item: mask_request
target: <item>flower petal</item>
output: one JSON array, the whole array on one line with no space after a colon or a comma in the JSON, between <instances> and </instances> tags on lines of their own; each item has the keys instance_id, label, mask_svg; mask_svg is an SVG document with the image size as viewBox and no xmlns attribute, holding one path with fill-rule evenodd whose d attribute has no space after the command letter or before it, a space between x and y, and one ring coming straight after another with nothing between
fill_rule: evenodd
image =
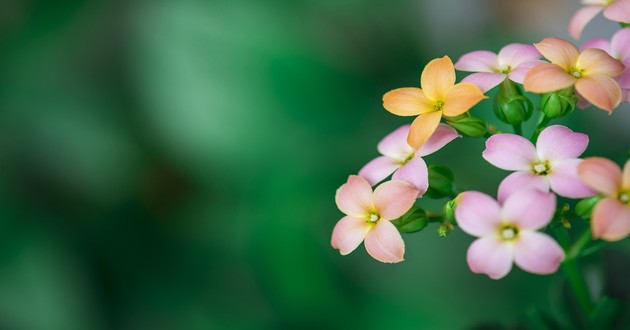
<instances>
[{"instance_id":1,"label":"flower petal","mask_svg":"<svg viewBox=\"0 0 630 330\"><path fill-rule=\"evenodd\" d=\"M407 141L407 143L416 150L421 148L426 142L430 138L437 128L440 122L442 115L442 111L435 111L420 115L412 122Z\"/></svg>"},{"instance_id":2,"label":"flower petal","mask_svg":"<svg viewBox=\"0 0 630 330\"><path fill-rule=\"evenodd\" d=\"M482 154L483 158L494 166L505 170L516 171L529 171L532 165L537 159L536 151L534 145L528 140L518 135L512 134L495 134L486 141L486 147Z\"/></svg>"},{"instance_id":3,"label":"flower petal","mask_svg":"<svg viewBox=\"0 0 630 330\"><path fill-rule=\"evenodd\" d=\"M380 220L367 235L365 239L365 247L370 256L379 261L386 263L396 263L404 260L404 253L405 249L404 242L398 230L391 222L382 220Z\"/></svg>"},{"instance_id":4,"label":"flower petal","mask_svg":"<svg viewBox=\"0 0 630 330\"><path fill-rule=\"evenodd\" d=\"M626 237L630 234L630 207L615 199L609 198L605 198L596 204L593 210L591 225L594 238L600 238L607 241L615 241L620 240Z\"/></svg>"},{"instance_id":5,"label":"flower petal","mask_svg":"<svg viewBox=\"0 0 630 330\"><path fill-rule=\"evenodd\" d=\"M436 130L421 148L416 151L416 156L425 156L433 153L441 149L447 144L456 138L461 137L454 128L446 124L439 124Z\"/></svg>"},{"instance_id":6,"label":"flower petal","mask_svg":"<svg viewBox=\"0 0 630 330\"><path fill-rule=\"evenodd\" d=\"M490 90L498 85L503 81L504 81L507 75L502 73L493 73L481 72L479 73L475 73L468 76L461 81L464 82L471 83L475 85L484 93Z\"/></svg>"},{"instance_id":7,"label":"flower petal","mask_svg":"<svg viewBox=\"0 0 630 330\"><path fill-rule=\"evenodd\" d=\"M625 67L622 63L611 56L605 50L594 48L590 48L583 51L579 56L576 63L576 68L583 71L583 76L587 76L600 74L612 77L618 76L620 74L624 71Z\"/></svg>"},{"instance_id":8,"label":"flower petal","mask_svg":"<svg viewBox=\"0 0 630 330\"><path fill-rule=\"evenodd\" d=\"M342 255L347 255L356 249L364 239L373 226L374 225L363 219L359 219L349 216L347 216L338 221L333 230L331 241L332 247L339 250Z\"/></svg>"},{"instance_id":9,"label":"flower petal","mask_svg":"<svg viewBox=\"0 0 630 330\"><path fill-rule=\"evenodd\" d=\"M503 205L501 212L501 217L504 221L508 221L512 223L517 224L519 228L529 230L537 230L547 225L553 218L556 206L556 198L554 194L548 192L544 192L536 189L523 189L508 196Z\"/></svg>"},{"instance_id":10,"label":"flower petal","mask_svg":"<svg viewBox=\"0 0 630 330\"><path fill-rule=\"evenodd\" d=\"M524 63L537 60L542 56L535 47L529 44L514 43L505 46L499 51L498 55L498 59L499 65L503 65L515 68Z\"/></svg>"},{"instance_id":11,"label":"flower petal","mask_svg":"<svg viewBox=\"0 0 630 330\"><path fill-rule=\"evenodd\" d=\"M524 83L525 77L528 72L537 65L545 62L539 60L535 60L535 61L526 62L521 64L514 69L509 73L509 79L515 82L522 84Z\"/></svg>"},{"instance_id":12,"label":"flower petal","mask_svg":"<svg viewBox=\"0 0 630 330\"><path fill-rule=\"evenodd\" d=\"M451 117L460 115L466 112L476 104L487 97L483 93L477 86L471 83L463 82L455 85L447 91L446 96L444 101L443 114Z\"/></svg>"},{"instance_id":13,"label":"flower petal","mask_svg":"<svg viewBox=\"0 0 630 330\"><path fill-rule=\"evenodd\" d=\"M557 194L563 197L576 199L589 197L595 195L597 192L587 185L579 176L577 172L577 166L584 160L580 159L566 159L555 163L557 164L552 165L551 173L547 176L549 180L551 189L553 191Z\"/></svg>"},{"instance_id":14,"label":"flower petal","mask_svg":"<svg viewBox=\"0 0 630 330\"><path fill-rule=\"evenodd\" d=\"M583 77L577 80L575 84L575 89L589 102L601 109L611 112L621 103L621 89L614 79L604 75L590 75L592 76Z\"/></svg>"},{"instance_id":15,"label":"flower petal","mask_svg":"<svg viewBox=\"0 0 630 330\"><path fill-rule=\"evenodd\" d=\"M618 22L622 22L626 23L630 22L630 1L624 0L618 0L609 4L604 10L604 15L607 19Z\"/></svg>"},{"instance_id":16,"label":"flower petal","mask_svg":"<svg viewBox=\"0 0 630 330\"><path fill-rule=\"evenodd\" d=\"M475 191L467 191L460 194L457 198L457 206L455 209L455 215L458 224L463 231L471 235L479 237L491 234L496 231L501 222L500 213L500 207L496 200L489 196L483 193Z\"/></svg>"},{"instance_id":17,"label":"flower petal","mask_svg":"<svg viewBox=\"0 0 630 330\"><path fill-rule=\"evenodd\" d=\"M630 58L630 27L626 27L616 32L613 36L610 42L610 54L619 59L625 60Z\"/></svg>"},{"instance_id":18,"label":"flower petal","mask_svg":"<svg viewBox=\"0 0 630 330\"><path fill-rule=\"evenodd\" d=\"M580 39L581 34L584 28L597 14L603 10L603 6L586 6L579 9L573 16L570 21L568 29L569 34L575 39Z\"/></svg>"},{"instance_id":19,"label":"flower petal","mask_svg":"<svg viewBox=\"0 0 630 330\"><path fill-rule=\"evenodd\" d=\"M462 55L459 59L454 65L456 69L460 71L479 72L486 72L491 73L498 69L498 61L497 54L489 51L483 50L478 50Z\"/></svg>"},{"instance_id":20,"label":"flower petal","mask_svg":"<svg viewBox=\"0 0 630 330\"><path fill-rule=\"evenodd\" d=\"M574 132L565 126L559 125L554 125L546 128L541 132L537 140L536 147L538 156L540 160L552 161L579 157L587 148L589 141L588 135L582 133Z\"/></svg>"},{"instance_id":21,"label":"flower petal","mask_svg":"<svg viewBox=\"0 0 630 330\"><path fill-rule=\"evenodd\" d=\"M602 38L595 38L587 41L582 44L579 49L583 51L590 48L594 48L601 49L612 55L611 50L611 43L609 40Z\"/></svg>"},{"instance_id":22,"label":"flower petal","mask_svg":"<svg viewBox=\"0 0 630 330\"><path fill-rule=\"evenodd\" d=\"M625 190L626 189L630 190L630 158L625 164L623 169L622 178L622 186Z\"/></svg>"},{"instance_id":23,"label":"flower petal","mask_svg":"<svg viewBox=\"0 0 630 330\"><path fill-rule=\"evenodd\" d=\"M485 274L494 279L500 279L509 273L512 267L513 258L512 245L499 240L498 236L493 235L483 237L476 240L471 244L467 252L467 262L472 272Z\"/></svg>"},{"instance_id":24,"label":"flower petal","mask_svg":"<svg viewBox=\"0 0 630 330\"><path fill-rule=\"evenodd\" d=\"M405 214L413 205L418 195L418 191L414 186L407 182L402 180L392 180L379 185L374 191L373 199L376 210L380 215L381 220L393 220Z\"/></svg>"},{"instance_id":25,"label":"flower petal","mask_svg":"<svg viewBox=\"0 0 630 330\"><path fill-rule=\"evenodd\" d=\"M565 40L558 38L544 38L541 42L533 44L541 54L551 62L561 67L567 72L576 62L579 55L578 49L571 43Z\"/></svg>"},{"instance_id":26,"label":"flower petal","mask_svg":"<svg viewBox=\"0 0 630 330\"><path fill-rule=\"evenodd\" d=\"M377 149L381 154L397 160L404 161L414 150L408 145L407 140L407 136L409 135L410 125L407 124L402 126L385 136L377 145Z\"/></svg>"},{"instance_id":27,"label":"flower petal","mask_svg":"<svg viewBox=\"0 0 630 330\"><path fill-rule=\"evenodd\" d=\"M420 157L416 156L409 161L395 172L391 179L398 180L402 180L412 184L418 191L417 198L420 198L427 191L429 183L428 182L428 171L427 166L424 160Z\"/></svg>"},{"instance_id":28,"label":"flower petal","mask_svg":"<svg viewBox=\"0 0 630 330\"><path fill-rule=\"evenodd\" d=\"M519 237L514 247L514 261L520 268L528 272L536 274L551 274L556 272L565 256L564 251L556 241L548 235L537 232L526 231L519 233Z\"/></svg>"},{"instance_id":29,"label":"flower petal","mask_svg":"<svg viewBox=\"0 0 630 330\"><path fill-rule=\"evenodd\" d=\"M374 208L372 201L372 189L369 183L364 178L354 175L350 175L346 184L344 184L337 190L335 198L338 207L344 214L359 218L366 218Z\"/></svg>"},{"instance_id":30,"label":"flower petal","mask_svg":"<svg viewBox=\"0 0 630 330\"><path fill-rule=\"evenodd\" d=\"M569 74L561 67L555 64L547 63L540 63L528 71L524 79L524 87L526 91L537 93L547 93L567 88L573 85L577 80L576 78Z\"/></svg>"},{"instance_id":31,"label":"flower petal","mask_svg":"<svg viewBox=\"0 0 630 330\"><path fill-rule=\"evenodd\" d=\"M432 100L443 100L447 92L455 83L455 72L453 64L451 60L448 56L444 56L444 57L432 60L425 67L421 75L421 86L426 96Z\"/></svg>"},{"instance_id":32,"label":"flower petal","mask_svg":"<svg viewBox=\"0 0 630 330\"><path fill-rule=\"evenodd\" d=\"M610 196L616 196L619 191L620 191L622 179L622 173L620 167L615 163L605 158L597 157L591 157L583 160L578 166L578 174L585 183L596 190Z\"/></svg>"},{"instance_id":33,"label":"flower petal","mask_svg":"<svg viewBox=\"0 0 630 330\"><path fill-rule=\"evenodd\" d=\"M529 171L517 171L507 176L500 184L498 190L498 201L503 204L507 198L515 192L528 188L535 189L547 192L550 190L549 181L543 176L536 175Z\"/></svg>"},{"instance_id":34,"label":"flower petal","mask_svg":"<svg viewBox=\"0 0 630 330\"><path fill-rule=\"evenodd\" d=\"M358 175L364 178L369 182L371 186L375 185L392 174L395 170L401 166L400 162L388 157L382 156L374 159L361 168Z\"/></svg>"},{"instance_id":35,"label":"flower petal","mask_svg":"<svg viewBox=\"0 0 630 330\"><path fill-rule=\"evenodd\" d=\"M433 110L433 101L427 98L422 90L418 88L400 88L387 92L383 97L383 105L385 109L393 114L400 116L413 116Z\"/></svg>"}]
</instances>

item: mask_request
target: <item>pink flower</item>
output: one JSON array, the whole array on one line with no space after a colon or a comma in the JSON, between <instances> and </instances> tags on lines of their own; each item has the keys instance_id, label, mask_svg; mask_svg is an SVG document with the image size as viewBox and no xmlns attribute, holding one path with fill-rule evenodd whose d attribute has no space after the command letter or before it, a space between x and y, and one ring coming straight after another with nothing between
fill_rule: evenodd
<instances>
[{"instance_id":1,"label":"pink flower","mask_svg":"<svg viewBox=\"0 0 630 330\"><path fill-rule=\"evenodd\" d=\"M615 78L615 79L621 88L622 92L622 102L630 102L630 28L625 28L616 32L610 41L602 38L598 38L587 41L581 46L581 50L592 48L602 49L619 61L623 63L626 68L624 72Z\"/></svg>"},{"instance_id":2,"label":"pink flower","mask_svg":"<svg viewBox=\"0 0 630 330\"><path fill-rule=\"evenodd\" d=\"M395 263L403 260L404 252L404 243L400 234L397 229L390 221L400 217L412 207L419 191L406 181L394 180L379 185L373 192L369 183L363 177L351 175L345 184L338 189L335 197L338 208L346 215L334 227L331 240L333 248L338 249L342 255L346 255L353 251L365 240L365 248L372 257L379 261L387 263Z\"/></svg>"},{"instance_id":3,"label":"pink flower","mask_svg":"<svg viewBox=\"0 0 630 330\"><path fill-rule=\"evenodd\" d=\"M626 161L623 172L617 164L605 158L593 157L584 160L578 167L578 172L580 176L587 184L606 196L595 205L592 213L591 228L592 226L593 237L609 241L615 241L620 240L626 237L630 234L630 160Z\"/></svg>"},{"instance_id":4,"label":"pink flower","mask_svg":"<svg viewBox=\"0 0 630 330\"><path fill-rule=\"evenodd\" d=\"M458 224L464 232L479 238L470 245L467 254L467 262L472 272L485 274L494 279L500 279L510 272L513 261L522 269L531 273L540 274L549 274L555 272L564 258L564 252L557 242L547 235L536 231L547 225L552 219L555 212L556 200L554 195L533 189L523 189L508 197L502 205L486 194L474 191L468 191L460 194L455 212Z\"/></svg>"},{"instance_id":5,"label":"pink flower","mask_svg":"<svg viewBox=\"0 0 630 330\"><path fill-rule=\"evenodd\" d=\"M407 138L410 129L410 125L405 125L400 127L383 138L377 146L378 151L383 155L372 160L361 169L358 174L365 179L373 186L393 173L392 179L397 179L404 180L414 185L419 191L418 198L422 196L428 188L428 175L426 163L421 157L434 153L459 136L455 129L445 124L439 124L436 130L422 147L415 149L408 145Z\"/></svg>"},{"instance_id":6,"label":"pink flower","mask_svg":"<svg viewBox=\"0 0 630 330\"><path fill-rule=\"evenodd\" d=\"M513 192L526 187L532 187L546 191L550 189L560 196L571 198L582 198L596 194L593 190L584 184L577 174L577 166L583 160L578 158L586 149L589 140L587 135L582 133L576 133L564 126L554 125L543 130L539 136L535 147L529 140L518 135L510 134L495 134L486 141L486 148L483 152L483 158L493 165L504 170L515 171L503 180L499 187L498 200L502 202Z\"/></svg>"},{"instance_id":7,"label":"pink flower","mask_svg":"<svg viewBox=\"0 0 630 330\"><path fill-rule=\"evenodd\" d=\"M532 45L520 44L516 43L507 45L500 50L498 55L492 52L483 50L475 51L465 54L459 59L455 65L456 69L462 71L477 72L466 77L461 81L473 83L478 86L484 93L498 85L507 78L515 82L522 84L527 71L537 64L542 62L537 60L542 56Z\"/></svg>"},{"instance_id":8,"label":"pink flower","mask_svg":"<svg viewBox=\"0 0 630 330\"><path fill-rule=\"evenodd\" d=\"M579 39L584 28L594 17L602 11L604 12L603 14L607 19L618 22L630 22L630 0L583 0L582 3L586 5L577 11L571 19L568 28L569 33L574 39Z\"/></svg>"}]
</instances>

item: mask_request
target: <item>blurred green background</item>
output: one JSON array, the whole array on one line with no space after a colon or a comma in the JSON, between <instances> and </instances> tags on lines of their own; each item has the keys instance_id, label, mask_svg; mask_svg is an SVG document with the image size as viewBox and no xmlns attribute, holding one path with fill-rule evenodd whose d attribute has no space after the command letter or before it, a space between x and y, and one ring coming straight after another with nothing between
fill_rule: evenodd
<instances>
[{"instance_id":1,"label":"blurred green background","mask_svg":"<svg viewBox=\"0 0 630 330\"><path fill-rule=\"evenodd\" d=\"M462 329L517 325L535 306L562 313L557 292L547 290L563 282L562 275L534 276L516 269L501 282L470 273L465 262L466 247L473 239L458 231L439 239L434 227L406 236L406 262L388 266L372 260L361 247L345 258L329 246L332 228L341 215L334 203L334 191L377 153L375 145L384 135L410 119L396 117L381 109L381 95L393 88L418 85L421 69L430 59L449 54L454 61L464 53L478 49L494 50L510 42L532 43L550 35L565 37L567 20L579 6L578 1L437 0L433 1L319 0L215 1L72 1L2 0L0 7L0 329ZM587 155L609 156L621 164L630 148L630 111L626 104L611 116L592 108L560 121L592 136ZM484 141L462 138L426 160L451 166L461 190L475 189L493 194L506 173L493 168L480 157ZM610 36L615 26L598 18L587 30L587 36ZM476 106L474 113L491 119L490 100ZM439 202L421 201L428 208L440 208ZM590 277L602 277L595 268Z\"/></svg>"}]
</instances>

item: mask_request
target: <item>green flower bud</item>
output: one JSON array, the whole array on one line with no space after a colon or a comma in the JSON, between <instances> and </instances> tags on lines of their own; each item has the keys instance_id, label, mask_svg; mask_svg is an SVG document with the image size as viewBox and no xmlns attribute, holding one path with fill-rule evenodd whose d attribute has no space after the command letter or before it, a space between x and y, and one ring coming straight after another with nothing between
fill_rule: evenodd
<instances>
[{"instance_id":1,"label":"green flower bud","mask_svg":"<svg viewBox=\"0 0 630 330\"><path fill-rule=\"evenodd\" d=\"M451 117L445 118L449 125L450 125L459 131L463 134L467 136L476 138L481 137L485 134L486 130L486 124L483 118L472 116L467 116L463 117L459 116L457 117Z\"/></svg>"},{"instance_id":2,"label":"green flower bud","mask_svg":"<svg viewBox=\"0 0 630 330\"><path fill-rule=\"evenodd\" d=\"M397 227L400 232L405 233L411 233L419 231L425 228L429 224L429 219L424 210L419 208L413 208L401 217L391 222Z\"/></svg>"},{"instance_id":3,"label":"green flower bud","mask_svg":"<svg viewBox=\"0 0 630 330\"><path fill-rule=\"evenodd\" d=\"M444 205L443 209L444 217L445 221L452 223L456 222L455 221L455 209L457 205L457 198L451 200Z\"/></svg>"},{"instance_id":4,"label":"green flower bud","mask_svg":"<svg viewBox=\"0 0 630 330\"><path fill-rule=\"evenodd\" d=\"M515 83L508 79L506 79L500 86L499 92L495 96L493 104L493 110L498 118L505 123L513 125L517 125L529 119L533 112L533 105L529 99L525 97L523 92Z\"/></svg>"},{"instance_id":5,"label":"green flower bud","mask_svg":"<svg viewBox=\"0 0 630 330\"><path fill-rule=\"evenodd\" d=\"M575 207L575 211L576 215L577 215L584 219L589 219L591 216L592 211L595 205L602 199L602 195L598 195L584 199L577 203Z\"/></svg>"},{"instance_id":6,"label":"green flower bud","mask_svg":"<svg viewBox=\"0 0 630 330\"><path fill-rule=\"evenodd\" d=\"M575 108L578 99L575 95L572 86L570 88L554 92L543 94L541 100L541 108L542 110L548 118L558 118L570 114Z\"/></svg>"},{"instance_id":7,"label":"green flower bud","mask_svg":"<svg viewBox=\"0 0 630 330\"><path fill-rule=\"evenodd\" d=\"M428 167L428 171L429 187L426 193L426 195L432 198L441 198L445 197L452 196L454 192L454 176L451 170L447 167L442 165L434 164L430 164Z\"/></svg>"},{"instance_id":8,"label":"green flower bud","mask_svg":"<svg viewBox=\"0 0 630 330\"><path fill-rule=\"evenodd\" d=\"M438 227L437 231L439 236L441 237L445 237L451 232L454 230L454 226L449 222L444 222Z\"/></svg>"}]
</instances>

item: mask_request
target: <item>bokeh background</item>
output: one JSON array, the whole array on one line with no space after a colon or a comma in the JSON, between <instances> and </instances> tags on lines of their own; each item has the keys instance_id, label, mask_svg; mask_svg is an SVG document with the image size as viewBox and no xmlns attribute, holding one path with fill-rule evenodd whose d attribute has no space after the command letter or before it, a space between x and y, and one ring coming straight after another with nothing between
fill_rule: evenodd
<instances>
[{"instance_id":1,"label":"bokeh background","mask_svg":"<svg viewBox=\"0 0 630 330\"><path fill-rule=\"evenodd\" d=\"M559 292L549 289L563 286L563 275L535 276L516 269L501 282L470 273L465 262L466 247L473 239L458 231L440 239L432 226L419 233L406 235L406 261L396 265L383 265L370 258L362 248L343 258L329 244L331 229L342 215L335 207L334 192L349 176L377 154L375 144L386 134L408 120L383 111L380 97L391 88L418 85L419 72L430 59L449 54L454 60L470 50L496 50L510 42L532 43L548 36L567 37L566 23L580 5L577 0L406 0L402 1L352 0L250 0L175 1L6 0L0 1L0 329L453 329L517 327L536 307L563 315ZM625 105L610 116L591 107L560 121L592 136L586 155L607 156L620 163L627 158L630 145L630 109ZM480 157L484 141L462 138L426 160L451 166L461 190L476 189L492 194L506 173L493 168ZM609 37L617 26L598 17L587 29L585 37ZM474 113L491 119L490 100L473 109ZM602 258L596 258L589 276L600 282ZM423 201L423 207L438 209L441 201ZM617 243L614 252L623 256L628 244ZM617 272L628 278L628 268L618 267Z\"/></svg>"}]
</instances>

